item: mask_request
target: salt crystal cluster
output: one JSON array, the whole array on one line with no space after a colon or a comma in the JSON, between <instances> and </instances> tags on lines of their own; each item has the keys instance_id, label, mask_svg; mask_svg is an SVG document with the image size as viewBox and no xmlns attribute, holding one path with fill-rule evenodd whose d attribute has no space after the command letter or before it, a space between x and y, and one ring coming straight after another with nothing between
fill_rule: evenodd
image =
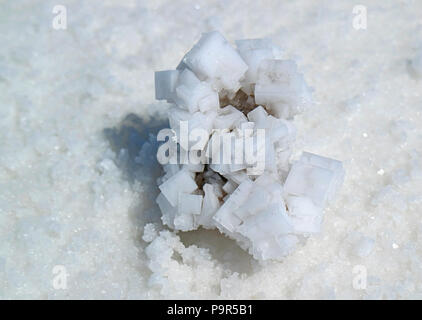
<instances>
[{"instance_id":1,"label":"salt crystal cluster","mask_svg":"<svg viewBox=\"0 0 422 320\"><path fill-rule=\"evenodd\" d=\"M311 92L293 60L279 60L280 51L267 39L237 40L235 50L219 32L210 32L203 35L199 41L185 56L176 70L161 71L155 73L156 98L172 104L168 114L170 127L177 134L166 143L174 145L169 151L172 157L179 157L177 164L163 164L165 174L158 180L160 192L156 200L162 212L162 223L175 230L187 231L203 228L220 230L259 260L280 259L288 254L309 235L320 231L324 205L333 198L343 181L344 171L341 162L306 152L291 165L290 158L295 137L295 128L292 121L293 116L304 110L311 103ZM254 162L235 162L232 154L229 162L212 160L224 158L222 150L211 147L217 138L224 143L236 146L236 141L257 141L262 130L265 134L264 144L253 143L252 154L265 156L254 158ZM182 130L191 133L200 128L206 134L200 142L181 141ZM182 150L184 154L199 153L200 163L184 162L179 158ZM183 129L181 123L187 121L187 127ZM223 135L230 138L221 140ZM245 156L246 148L241 155Z\"/></svg>"}]
</instances>

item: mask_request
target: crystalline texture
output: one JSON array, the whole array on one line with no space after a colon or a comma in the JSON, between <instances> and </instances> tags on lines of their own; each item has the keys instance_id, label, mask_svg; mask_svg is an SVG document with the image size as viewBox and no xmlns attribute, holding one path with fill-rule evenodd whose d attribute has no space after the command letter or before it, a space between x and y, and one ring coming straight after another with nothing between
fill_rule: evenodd
<instances>
[{"instance_id":1,"label":"crystalline texture","mask_svg":"<svg viewBox=\"0 0 422 320\"><path fill-rule=\"evenodd\" d=\"M258 79L255 86L255 100L257 104L265 105L273 112L275 116L283 118L290 118L304 109L310 101L310 90L307 86L303 78L302 74L299 73L295 62L290 60L265 60L260 63L258 74Z\"/></svg>"},{"instance_id":2,"label":"crystalline texture","mask_svg":"<svg viewBox=\"0 0 422 320\"><path fill-rule=\"evenodd\" d=\"M290 159L297 131L292 120L294 115L303 111L311 99L309 89L294 61L276 59L278 50L266 39L237 40L237 51L217 32L210 32L203 35L197 44L185 56L176 70L157 72L155 78L157 99L164 99L173 104L168 113L170 127L179 135L170 143L173 147L179 144L182 150L201 152L201 163L184 163L180 165L164 165L165 174L159 180L160 193L156 201L162 213L162 223L175 230L188 231L201 227L218 230L234 240L258 260L281 259L293 251L309 235L320 232L323 219L323 208L332 199L344 180L344 170L340 161L304 152L299 160L291 164ZM190 137L198 129L202 129L206 139L185 143L180 137L184 130ZM252 164L245 162L246 151L256 155L262 151L265 155L264 159L256 158ZM265 134L265 142L259 146L255 142L262 130ZM264 164L262 171L252 170L258 164ZM242 161L236 158L240 155Z\"/></svg>"},{"instance_id":3,"label":"crystalline texture","mask_svg":"<svg viewBox=\"0 0 422 320\"><path fill-rule=\"evenodd\" d=\"M244 75L248 67L239 54L224 38L219 32L210 32L203 35L199 41L189 53L184 57L183 62L202 79L210 81L216 89L224 89L232 91L237 91L240 86L239 81Z\"/></svg>"}]
</instances>

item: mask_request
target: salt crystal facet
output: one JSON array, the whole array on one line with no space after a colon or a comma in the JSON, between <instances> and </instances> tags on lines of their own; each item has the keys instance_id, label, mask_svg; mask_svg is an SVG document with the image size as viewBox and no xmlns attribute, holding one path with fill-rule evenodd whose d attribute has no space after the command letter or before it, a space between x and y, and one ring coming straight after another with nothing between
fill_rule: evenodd
<instances>
[{"instance_id":1,"label":"salt crystal facet","mask_svg":"<svg viewBox=\"0 0 422 320\"><path fill-rule=\"evenodd\" d=\"M177 134L169 143L173 148L170 160L178 159L178 164L163 164L164 174L158 181L160 193L156 201L162 213L162 223L175 230L188 231L201 227L218 230L234 240L258 260L281 259L290 253L311 234L320 232L324 207L332 199L344 180L344 169L340 161L304 152L298 161L290 162L296 130L292 120L295 114L303 111L311 101L311 92L294 61L278 59L279 50L267 39L237 40L235 50L219 32L210 32L203 35L197 44L185 56L175 70L157 72L155 76L156 97L173 104L168 113L170 127ZM183 162L187 159L191 161L192 152L199 153L201 162ZM184 141L183 134L188 134L188 141ZM156 155L159 160L166 157ZM203 137L194 133L202 132Z\"/></svg>"},{"instance_id":2,"label":"salt crystal facet","mask_svg":"<svg viewBox=\"0 0 422 320\"><path fill-rule=\"evenodd\" d=\"M246 64L239 54L227 41L219 32L215 32L205 33L199 41L185 57L183 60L187 67L197 74L201 79L210 81L215 88L236 91L240 88L239 82L248 68Z\"/></svg>"}]
</instances>

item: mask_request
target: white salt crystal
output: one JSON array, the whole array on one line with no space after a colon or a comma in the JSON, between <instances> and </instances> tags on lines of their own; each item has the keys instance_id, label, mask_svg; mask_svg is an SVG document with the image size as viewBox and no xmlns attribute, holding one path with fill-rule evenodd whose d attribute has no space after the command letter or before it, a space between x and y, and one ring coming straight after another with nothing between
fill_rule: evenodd
<instances>
[{"instance_id":1,"label":"white salt crystal","mask_svg":"<svg viewBox=\"0 0 422 320\"><path fill-rule=\"evenodd\" d=\"M321 209L315 206L315 205L309 198L298 196L288 196L286 199L287 206L289 211L289 214L293 216L298 217L317 216L321 214Z\"/></svg>"},{"instance_id":2,"label":"white salt crystal","mask_svg":"<svg viewBox=\"0 0 422 320\"><path fill-rule=\"evenodd\" d=\"M292 196L288 196L286 200L288 211L291 216L292 221L294 228L295 233L315 233L320 231L320 227L322 220L322 209L318 207L308 198L304 197Z\"/></svg>"},{"instance_id":3,"label":"white salt crystal","mask_svg":"<svg viewBox=\"0 0 422 320\"><path fill-rule=\"evenodd\" d=\"M212 111L205 114L201 112L197 112L191 113L177 107L169 107L168 113L170 128L176 132L177 142L181 142L180 138L182 134L188 139L182 144L179 145L186 150L203 150L207 143L210 136L205 137L205 139L201 139L202 135L197 137L198 132L202 134L204 132L211 133L213 126L214 120L218 113ZM186 132L181 132L181 126L185 126ZM200 128L199 132L193 131Z\"/></svg>"},{"instance_id":4,"label":"white salt crystal","mask_svg":"<svg viewBox=\"0 0 422 320\"><path fill-rule=\"evenodd\" d=\"M194 173L203 172L204 170L204 164L198 163L200 164L196 164L188 163L190 164L185 164L184 163L183 168L190 172L196 172Z\"/></svg>"},{"instance_id":5,"label":"white salt crystal","mask_svg":"<svg viewBox=\"0 0 422 320\"><path fill-rule=\"evenodd\" d=\"M343 182L345 173L342 163L340 161L321 156L307 152L303 152L299 162L305 163L312 164L312 165L331 170L335 174L329 188L327 196L328 201L331 201L334 197L337 190L339 189Z\"/></svg>"},{"instance_id":6,"label":"white salt crystal","mask_svg":"<svg viewBox=\"0 0 422 320\"><path fill-rule=\"evenodd\" d=\"M253 191L243 205L236 211L235 215L243 220L250 216L254 215L261 211L265 209L271 201L271 195L266 189L258 188L254 187Z\"/></svg>"},{"instance_id":7,"label":"white salt crystal","mask_svg":"<svg viewBox=\"0 0 422 320\"><path fill-rule=\"evenodd\" d=\"M229 194L233 192L237 187L238 185L232 182L233 181L228 181L224 184L223 189L224 191Z\"/></svg>"},{"instance_id":8,"label":"white salt crystal","mask_svg":"<svg viewBox=\"0 0 422 320\"><path fill-rule=\"evenodd\" d=\"M231 232L241 223L241 220L234 215L234 211L240 207L242 203L246 200L251 190L253 185L251 181L247 180L239 185L237 189L233 192L219 209L213 219L219 223Z\"/></svg>"},{"instance_id":9,"label":"white salt crystal","mask_svg":"<svg viewBox=\"0 0 422 320\"><path fill-rule=\"evenodd\" d=\"M164 224L172 228L175 228L174 221L177 211L176 207L172 206L165 196L161 193L160 193L156 199L156 203L157 203L162 213L161 219L163 223Z\"/></svg>"},{"instance_id":10,"label":"white salt crystal","mask_svg":"<svg viewBox=\"0 0 422 320\"><path fill-rule=\"evenodd\" d=\"M217 211L220 206L220 202L217 194L213 185L209 184L204 184L203 188L205 195L204 195L202 208L201 215L197 219L198 224L206 228L214 228L215 226L214 222L213 222L212 218Z\"/></svg>"},{"instance_id":11,"label":"white salt crystal","mask_svg":"<svg viewBox=\"0 0 422 320\"><path fill-rule=\"evenodd\" d=\"M286 195L293 195L307 197L311 199L317 206L323 207L326 201L331 183L334 177L334 174L331 170L303 163L299 161L293 164L285 182L284 189Z\"/></svg>"},{"instance_id":12,"label":"white salt crystal","mask_svg":"<svg viewBox=\"0 0 422 320\"><path fill-rule=\"evenodd\" d=\"M155 98L158 100L167 100L167 102L174 102L175 87L179 74L179 70L167 70L165 71L161 71L155 72Z\"/></svg>"},{"instance_id":13,"label":"white salt crystal","mask_svg":"<svg viewBox=\"0 0 422 320\"><path fill-rule=\"evenodd\" d=\"M242 82L242 90L248 94L253 93L253 87L252 85L256 83L258 79L258 69L262 61L268 59L274 59L273 50L272 44L270 39L249 39L247 40L237 40L236 43L239 53L248 66L248 70L245 74L245 78Z\"/></svg>"},{"instance_id":14,"label":"white salt crystal","mask_svg":"<svg viewBox=\"0 0 422 320\"><path fill-rule=\"evenodd\" d=\"M190 175L189 171L185 170L181 170L175 174L162 184L158 187L172 206L178 206L178 196L179 192L190 193L197 189L197 185Z\"/></svg>"},{"instance_id":15,"label":"white salt crystal","mask_svg":"<svg viewBox=\"0 0 422 320\"><path fill-rule=\"evenodd\" d=\"M309 103L311 99L311 95L310 90L307 86L302 75L298 71L295 62L288 60L265 60L260 63L258 74L258 79L255 88L255 100L257 104L266 105L278 118L290 118L302 111Z\"/></svg>"},{"instance_id":16,"label":"white salt crystal","mask_svg":"<svg viewBox=\"0 0 422 320\"><path fill-rule=\"evenodd\" d=\"M246 181L249 181L249 177L247 173L242 171L238 172L228 173L223 176L229 180L230 180L239 185L240 184Z\"/></svg>"},{"instance_id":17,"label":"white salt crystal","mask_svg":"<svg viewBox=\"0 0 422 320\"><path fill-rule=\"evenodd\" d=\"M178 214L181 215L197 215L201 214L201 212L203 196L199 195L191 194L180 192L179 191L178 210Z\"/></svg>"},{"instance_id":18,"label":"white salt crystal","mask_svg":"<svg viewBox=\"0 0 422 320\"><path fill-rule=\"evenodd\" d=\"M167 112L169 121L170 128L176 131L179 131L180 125L180 121L188 121L190 120L192 116L189 112L178 107L170 107Z\"/></svg>"},{"instance_id":19,"label":"white salt crystal","mask_svg":"<svg viewBox=\"0 0 422 320\"><path fill-rule=\"evenodd\" d=\"M204 95L200 98L198 98L198 102L197 103L199 108L201 112L205 113L205 112L213 110L217 110L220 106L218 93L214 92L211 92L210 94Z\"/></svg>"},{"instance_id":20,"label":"white salt crystal","mask_svg":"<svg viewBox=\"0 0 422 320\"><path fill-rule=\"evenodd\" d=\"M287 235L293 231L293 228L289 218L286 213L285 208L281 205L274 204L276 205L269 206L268 209L259 214L252 216L245 220L243 224L236 229L242 235L252 241L254 249L265 256L265 253L269 251L278 252L278 258L285 254L280 246L273 242L272 240L284 235Z\"/></svg>"},{"instance_id":21,"label":"white salt crystal","mask_svg":"<svg viewBox=\"0 0 422 320\"><path fill-rule=\"evenodd\" d=\"M189 146L189 150L204 150L205 147L209 139L209 135L210 135L213 128L214 119L216 118L217 114L216 112L209 112L205 114L199 112L195 112L190 118L188 124ZM206 132L208 136L204 137L201 135ZM197 133L195 129L200 129Z\"/></svg>"},{"instance_id":22,"label":"white salt crystal","mask_svg":"<svg viewBox=\"0 0 422 320\"><path fill-rule=\"evenodd\" d=\"M216 89L224 89L236 92L240 86L239 81L244 75L248 67L237 52L226 40L219 32L215 32L204 33L196 45L188 52L183 60L185 64L203 80L207 80L211 82Z\"/></svg>"},{"instance_id":23,"label":"white salt crystal","mask_svg":"<svg viewBox=\"0 0 422 320\"><path fill-rule=\"evenodd\" d=\"M188 69L184 69L181 73L178 78L175 89L176 95L176 101L179 106L187 110L191 113L198 112L201 104L202 108L203 113L204 112L209 110L219 108L218 93L214 91L211 87L209 83L200 81L193 72Z\"/></svg>"},{"instance_id":24,"label":"white salt crystal","mask_svg":"<svg viewBox=\"0 0 422 320\"><path fill-rule=\"evenodd\" d=\"M241 112L232 106L228 105L220 110L214 121L214 128L219 129L233 129L237 127L242 123L247 121L247 119L245 115Z\"/></svg>"}]
</instances>

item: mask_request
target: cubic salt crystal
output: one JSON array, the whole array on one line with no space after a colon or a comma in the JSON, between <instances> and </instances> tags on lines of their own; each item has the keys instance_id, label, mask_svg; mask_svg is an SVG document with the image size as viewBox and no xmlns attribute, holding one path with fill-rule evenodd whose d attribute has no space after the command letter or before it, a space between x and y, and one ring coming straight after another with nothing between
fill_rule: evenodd
<instances>
[{"instance_id":1,"label":"cubic salt crystal","mask_svg":"<svg viewBox=\"0 0 422 320\"><path fill-rule=\"evenodd\" d=\"M283 235L276 238L276 240L278 244L280 249L274 252L271 252L267 253L267 259L281 259L285 256L291 253L299 242L297 236L290 234L286 234L288 235Z\"/></svg>"},{"instance_id":2,"label":"cubic salt crystal","mask_svg":"<svg viewBox=\"0 0 422 320\"><path fill-rule=\"evenodd\" d=\"M275 204L268 207L264 212L250 217L244 221L242 225L237 228L237 231L246 238L250 239L253 244L255 250L259 253L265 256L265 254L272 251L278 253L282 250L275 240L278 237L289 234L294 230L289 217L282 205Z\"/></svg>"},{"instance_id":3,"label":"cubic salt crystal","mask_svg":"<svg viewBox=\"0 0 422 320\"><path fill-rule=\"evenodd\" d=\"M250 137L253 135L255 127L255 123L253 122L241 122L240 124L240 128L236 128L235 131L236 136L237 138Z\"/></svg>"},{"instance_id":4,"label":"cubic salt crystal","mask_svg":"<svg viewBox=\"0 0 422 320\"><path fill-rule=\"evenodd\" d=\"M213 109L217 109L219 105L218 93L214 91L211 87L209 83L200 81L193 72L188 69L184 69L180 74L177 80L175 91L176 95L175 99L178 105L192 113L199 111L201 105L203 112Z\"/></svg>"},{"instance_id":5,"label":"cubic salt crystal","mask_svg":"<svg viewBox=\"0 0 422 320\"><path fill-rule=\"evenodd\" d=\"M231 194L237 187L238 185L233 182L229 180L224 184L223 189L227 194Z\"/></svg>"},{"instance_id":6,"label":"cubic salt crystal","mask_svg":"<svg viewBox=\"0 0 422 320\"><path fill-rule=\"evenodd\" d=\"M249 121L254 122L256 126L258 126L262 128L265 128L265 125L268 114L262 106L258 106L247 114Z\"/></svg>"},{"instance_id":7,"label":"cubic salt crystal","mask_svg":"<svg viewBox=\"0 0 422 320\"><path fill-rule=\"evenodd\" d=\"M197 219L198 224L206 228L214 228L215 226L214 222L213 222L212 218L217 211L220 206L220 202L218 198L218 195L215 191L215 187L209 183L203 185L204 194L205 194L203 199L202 210L200 215Z\"/></svg>"},{"instance_id":8,"label":"cubic salt crystal","mask_svg":"<svg viewBox=\"0 0 422 320\"><path fill-rule=\"evenodd\" d=\"M226 164L218 163L217 164L211 163L209 166L212 170L223 176L224 176L230 173L230 164ZM215 157L212 158L215 159Z\"/></svg>"},{"instance_id":9,"label":"cubic salt crystal","mask_svg":"<svg viewBox=\"0 0 422 320\"><path fill-rule=\"evenodd\" d=\"M158 187L169 202L174 207L178 205L178 196L179 192L190 193L197 189L197 185L190 175L189 171L185 170L181 170L175 174L162 184Z\"/></svg>"},{"instance_id":10,"label":"cubic salt crystal","mask_svg":"<svg viewBox=\"0 0 422 320\"><path fill-rule=\"evenodd\" d=\"M286 195L293 195L307 197L313 201L315 205L322 207L324 206L327 199L330 186L334 178L334 172L330 170L298 161L293 164L285 182L284 189Z\"/></svg>"},{"instance_id":11,"label":"cubic salt crystal","mask_svg":"<svg viewBox=\"0 0 422 320\"><path fill-rule=\"evenodd\" d=\"M225 178L239 185L240 184L246 181L249 181L250 179L246 172L240 171L241 172L236 172L228 174L225 175Z\"/></svg>"},{"instance_id":12,"label":"cubic salt crystal","mask_svg":"<svg viewBox=\"0 0 422 320\"><path fill-rule=\"evenodd\" d=\"M229 172L232 173L240 171L247 168L246 164L245 163L239 164L234 163L234 160L232 160L232 162L229 166ZM234 159L234 158L235 157L231 158Z\"/></svg>"},{"instance_id":13,"label":"cubic salt crystal","mask_svg":"<svg viewBox=\"0 0 422 320\"><path fill-rule=\"evenodd\" d=\"M179 172L180 168L178 164L164 164L163 167L163 171L164 169L165 173L169 175L169 177Z\"/></svg>"},{"instance_id":14,"label":"cubic salt crystal","mask_svg":"<svg viewBox=\"0 0 422 320\"><path fill-rule=\"evenodd\" d=\"M242 221L234 215L234 211L238 209L241 205L247 198L252 188L253 184L250 180L246 180L239 185L237 189L233 192L219 209L215 215L213 219L223 226L229 231L232 232Z\"/></svg>"},{"instance_id":15,"label":"cubic salt crystal","mask_svg":"<svg viewBox=\"0 0 422 320\"><path fill-rule=\"evenodd\" d=\"M177 208L171 205L170 203L163 194L164 193L160 193L156 199L156 203L157 203L162 213L161 219L163 223L171 228L175 228L174 223L174 219L176 215L177 212Z\"/></svg>"},{"instance_id":16,"label":"cubic salt crystal","mask_svg":"<svg viewBox=\"0 0 422 320\"><path fill-rule=\"evenodd\" d=\"M234 92L238 90L240 86L239 81L244 75L248 67L236 50L232 48L230 44L226 40L219 32L215 32L204 33L196 45L186 55L182 61L203 80L207 80L212 83L215 89L220 90L223 88Z\"/></svg>"},{"instance_id":17,"label":"cubic salt crystal","mask_svg":"<svg viewBox=\"0 0 422 320\"><path fill-rule=\"evenodd\" d=\"M322 210L313 203L311 199L305 197L297 196L287 196L286 199L286 203L288 208L289 214L293 216L298 217L318 216L320 215Z\"/></svg>"},{"instance_id":18,"label":"cubic salt crystal","mask_svg":"<svg viewBox=\"0 0 422 320\"><path fill-rule=\"evenodd\" d=\"M178 210L178 214L181 215L197 215L201 214L201 210L202 206L203 196L194 194L191 194L180 192L179 193Z\"/></svg>"},{"instance_id":19,"label":"cubic salt crystal","mask_svg":"<svg viewBox=\"0 0 422 320\"><path fill-rule=\"evenodd\" d=\"M202 96L204 97L198 99L198 106L200 111L204 113L208 111L214 110L218 109L220 105L219 102L219 98L218 93L214 92L212 92L207 95Z\"/></svg>"},{"instance_id":20,"label":"cubic salt crystal","mask_svg":"<svg viewBox=\"0 0 422 320\"><path fill-rule=\"evenodd\" d=\"M316 233L320 231L320 227L322 220L322 209L318 207L308 198L304 197L292 196L288 196L286 200L288 211L291 216L291 220L294 228L294 232L299 234L304 233Z\"/></svg>"},{"instance_id":21,"label":"cubic salt crystal","mask_svg":"<svg viewBox=\"0 0 422 320\"><path fill-rule=\"evenodd\" d=\"M327 200L331 202L334 197L336 192L340 187L343 183L345 171L341 162L337 160L324 157L314 154L307 152L303 152L301 157L300 162L309 164L330 170L334 173L334 177L330 185L327 196Z\"/></svg>"},{"instance_id":22,"label":"cubic salt crystal","mask_svg":"<svg viewBox=\"0 0 422 320\"><path fill-rule=\"evenodd\" d=\"M181 143L180 136L187 136L188 140L184 141L186 142L179 145L186 150L203 150L208 142L209 137L205 137L205 139L200 139L200 137L193 137L193 135L196 135L195 129L200 129L200 134L204 131L211 133L213 126L213 122L218 113L212 111L205 114L199 112L189 113L188 111L181 109L177 107L171 107L168 111L169 122L170 128L176 132L177 142ZM186 132L181 132L181 125L184 125L187 130ZM185 123L180 123L183 121Z\"/></svg>"},{"instance_id":23,"label":"cubic salt crystal","mask_svg":"<svg viewBox=\"0 0 422 320\"><path fill-rule=\"evenodd\" d=\"M167 70L155 72L155 98L158 100L167 100L167 102L174 102L175 87L178 79L179 74L179 70Z\"/></svg>"},{"instance_id":24,"label":"cubic salt crystal","mask_svg":"<svg viewBox=\"0 0 422 320\"><path fill-rule=\"evenodd\" d=\"M240 55L248 66L248 70L245 74L245 78L242 82L242 90L248 94L253 94L253 84L257 83L258 77L258 70L260 63L264 60L270 59L274 59L273 48L272 44L270 39L249 39L247 40L237 40L236 45L238 49Z\"/></svg>"},{"instance_id":25,"label":"cubic salt crystal","mask_svg":"<svg viewBox=\"0 0 422 320\"><path fill-rule=\"evenodd\" d=\"M205 114L199 112L195 112L190 118L188 125L188 131L190 143L189 150L204 150L205 147L209 139L209 135L211 134L213 127L214 120L218 114L215 112L209 112ZM206 132L208 134L205 138L202 134ZM194 131L196 129L200 129L198 132ZM199 132L200 134L201 135L197 136Z\"/></svg>"},{"instance_id":26,"label":"cubic salt crystal","mask_svg":"<svg viewBox=\"0 0 422 320\"><path fill-rule=\"evenodd\" d=\"M307 86L302 75L297 70L296 63L290 60L263 60L259 66L257 82L255 86L255 100L257 104L265 105L279 118L290 118L302 111L306 105L310 102L311 98L310 90Z\"/></svg>"},{"instance_id":27,"label":"cubic salt crystal","mask_svg":"<svg viewBox=\"0 0 422 320\"><path fill-rule=\"evenodd\" d=\"M180 127L180 122L183 121L189 121L191 117L191 115L189 112L178 107L170 107L167 112L169 121L170 128L178 132Z\"/></svg>"},{"instance_id":28,"label":"cubic salt crystal","mask_svg":"<svg viewBox=\"0 0 422 320\"><path fill-rule=\"evenodd\" d=\"M233 129L237 127L242 123L247 121L247 119L245 115L241 112L232 106L230 105L220 109L220 110L214 121L214 128L219 129Z\"/></svg>"},{"instance_id":29,"label":"cubic salt crystal","mask_svg":"<svg viewBox=\"0 0 422 320\"><path fill-rule=\"evenodd\" d=\"M254 188L250 195L244 204L236 211L236 215L243 220L250 216L251 216L261 211L267 207L270 202L271 198L270 193L266 190L259 188Z\"/></svg>"},{"instance_id":30,"label":"cubic salt crystal","mask_svg":"<svg viewBox=\"0 0 422 320\"><path fill-rule=\"evenodd\" d=\"M205 165L201 163L197 164L188 163L183 165L183 168L190 172L196 172L194 173L202 172L204 171L204 167Z\"/></svg>"}]
</instances>

